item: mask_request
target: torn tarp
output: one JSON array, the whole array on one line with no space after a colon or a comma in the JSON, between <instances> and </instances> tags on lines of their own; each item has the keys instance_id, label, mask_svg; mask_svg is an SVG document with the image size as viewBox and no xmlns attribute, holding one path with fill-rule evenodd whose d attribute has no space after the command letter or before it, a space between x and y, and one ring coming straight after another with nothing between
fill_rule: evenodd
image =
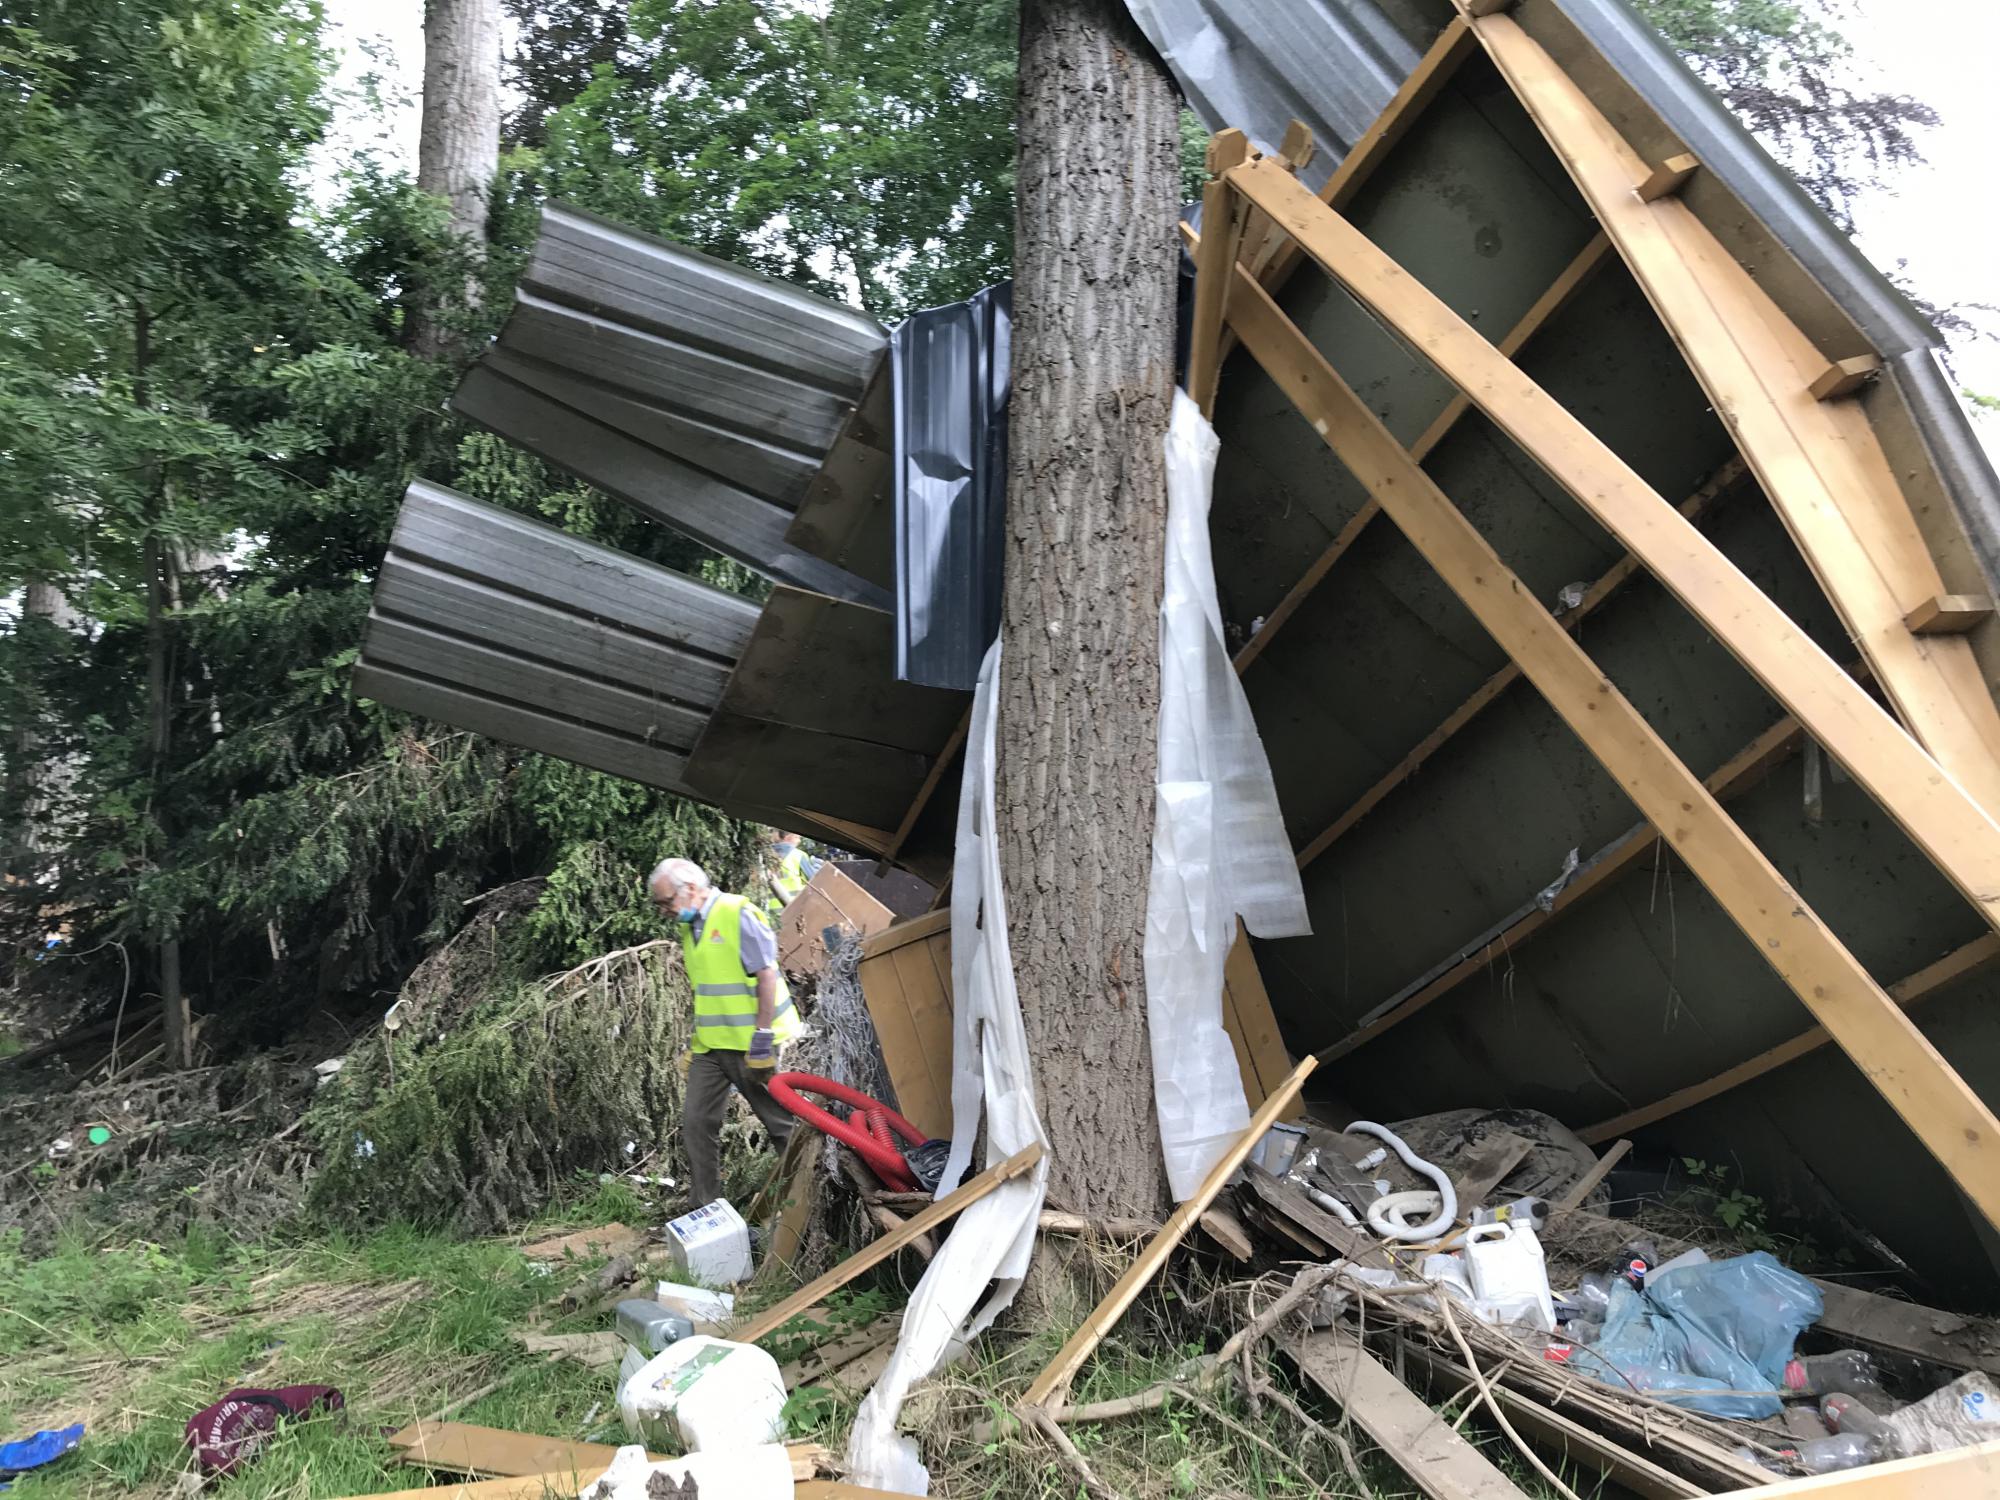
<instances>
[{"instance_id":1,"label":"torn tarp","mask_svg":"<svg viewBox=\"0 0 2000 1500\"><path fill-rule=\"evenodd\" d=\"M1176 390L1170 429L1165 440L1168 508L1165 586L1161 608L1161 672L1155 833L1143 957L1157 1108L1170 1187L1177 1202L1189 1198L1222 1151L1248 1127L1249 1113L1236 1055L1222 1025L1224 969L1239 917L1259 937L1298 936L1311 932L1302 889L1260 735L1224 643L1209 540L1208 519L1218 440L1186 394Z\"/></svg>"}]
</instances>

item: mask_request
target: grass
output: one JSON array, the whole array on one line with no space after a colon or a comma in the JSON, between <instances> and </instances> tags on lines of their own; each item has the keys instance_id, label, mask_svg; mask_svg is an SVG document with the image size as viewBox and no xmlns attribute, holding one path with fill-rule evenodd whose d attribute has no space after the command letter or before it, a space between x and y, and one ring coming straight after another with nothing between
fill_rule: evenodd
<instances>
[{"instance_id":1,"label":"grass","mask_svg":"<svg viewBox=\"0 0 2000 1500\"><path fill-rule=\"evenodd\" d=\"M333 1384L345 1393L344 1413L288 1424L225 1489L231 1500L315 1500L426 1486L425 1473L395 1464L385 1434L488 1386L497 1387L452 1414L453 1419L577 1440L622 1443L611 1370L524 1352L510 1334L598 1261L538 1269L513 1241L466 1241L399 1226L364 1236L325 1235L254 1244L199 1231L170 1243L113 1243L73 1229L32 1259L15 1238L0 1238L0 1438L86 1421L84 1447L57 1465L16 1482L22 1500L170 1497L191 1459L182 1436L186 1418L236 1385ZM1330 1445L1269 1404L1256 1414L1221 1387L1210 1398L1261 1443L1186 1402L1111 1422L1069 1428L1073 1440L1104 1481L1133 1500L1196 1496L1258 1500L1361 1495ZM1063 1328L986 1339L969 1359L913 1394L902 1426L920 1434L935 1494L948 1500L1076 1500L1078 1480L1038 1436L1000 1425L998 1436L980 1437L1061 1343ZM1071 1399L1108 1400L1152 1385L1215 1336L1165 1296L1146 1299L1087 1367ZM843 1450L858 1399L807 1386L787 1406L793 1434ZM617 1182L536 1226L527 1241L597 1222L648 1223L653 1214L633 1190ZM863 1323L901 1303L888 1274L833 1301L832 1328ZM1550 1493L1524 1462L1475 1420L1463 1429L1531 1497ZM1412 1495L1411 1481L1349 1429L1374 1497ZM550 1332L604 1327L601 1314L547 1319ZM1602 1489L1596 1474L1563 1472L1585 1500ZM1294 1394L1332 1426L1341 1420L1308 1393Z\"/></svg>"},{"instance_id":2,"label":"grass","mask_svg":"<svg viewBox=\"0 0 2000 1500\"><path fill-rule=\"evenodd\" d=\"M0 1432L9 1437L83 1420L88 1428L83 1448L60 1464L17 1482L21 1497L166 1496L190 1461L182 1430L186 1418L236 1385L332 1384L347 1397L345 1413L289 1424L227 1488L232 1498L301 1500L422 1486L422 1472L393 1465L385 1434L498 1380L500 1387L454 1414L460 1420L576 1438L621 1442L611 1371L525 1353L509 1335L594 1261L542 1273L511 1242L460 1242L405 1227L361 1237L332 1236L276 1246L243 1244L200 1232L171 1244L108 1244L68 1232L47 1255L29 1260L16 1239L0 1241ZM549 1224L551 1230L616 1218L631 1196L615 1190ZM603 1326L599 1320L554 1320L550 1329Z\"/></svg>"}]
</instances>

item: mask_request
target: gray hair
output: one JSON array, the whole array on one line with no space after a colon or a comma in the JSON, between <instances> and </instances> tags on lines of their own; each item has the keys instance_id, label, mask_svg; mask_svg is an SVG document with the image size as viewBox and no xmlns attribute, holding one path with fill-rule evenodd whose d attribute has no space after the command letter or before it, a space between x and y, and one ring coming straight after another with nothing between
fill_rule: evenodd
<instances>
[{"instance_id":1,"label":"gray hair","mask_svg":"<svg viewBox=\"0 0 2000 1500\"><path fill-rule=\"evenodd\" d=\"M685 858L672 857L661 860L648 876L647 887L650 890L664 879L679 885L689 885L705 889L711 886L707 874L697 863Z\"/></svg>"}]
</instances>

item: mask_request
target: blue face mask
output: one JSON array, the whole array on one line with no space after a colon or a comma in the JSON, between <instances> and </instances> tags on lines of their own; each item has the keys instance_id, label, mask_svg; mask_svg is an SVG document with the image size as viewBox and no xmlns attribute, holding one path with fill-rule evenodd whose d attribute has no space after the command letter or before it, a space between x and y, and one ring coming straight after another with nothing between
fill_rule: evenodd
<instances>
[{"instance_id":1,"label":"blue face mask","mask_svg":"<svg viewBox=\"0 0 2000 1500\"><path fill-rule=\"evenodd\" d=\"M682 924L690 925L700 916L700 907L682 907L676 911L677 920Z\"/></svg>"},{"instance_id":2,"label":"blue face mask","mask_svg":"<svg viewBox=\"0 0 2000 1500\"><path fill-rule=\"evenodd\" d=\"M797 849L797 844L793 842L780 842L771 846L781 859Z\"/></svg>"}]
</instances>

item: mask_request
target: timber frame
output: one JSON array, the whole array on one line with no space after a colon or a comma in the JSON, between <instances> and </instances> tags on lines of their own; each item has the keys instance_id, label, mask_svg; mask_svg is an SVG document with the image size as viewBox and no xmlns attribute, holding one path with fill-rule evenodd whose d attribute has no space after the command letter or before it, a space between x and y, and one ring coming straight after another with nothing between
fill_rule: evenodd
<instances>
[{"instance_id":1,"label":"timber frame","mask_svg":"<svg viewBox=\"0 0 2000 1500\"><path fill-rule=\"evenodd\" d=\"M1962 634L1932 633L1946 590L1875 434L1851 396L1860 365L1835 378L1829 363L1679 198L1700 164L1691 157L1645 162L1540 44L1497 7L1458 0L1460 11L1386 113L1319 195L1291 175L1305 145L1288 136L1286 156L1261 159L1234 130L1212 142L1197 271L1188 389L1209 413L1231 338L1245 349L1371 496L1292 593L1314 588L1377 512L1387 515L1509 658L1509 665L1435 733L1446 738L1518 676L1532 683L1647 820L1605 852L1550 910L1531 911L1497 941L1544 924L1659 839L1671 846L1822 1028L1733 1072L1773 1066L1829 1038L1843 1049L1990 1224L2000 1227L2000 1121L1910 1020L1903 1005L1994 955L1990 936L1888 991L1870 975L1723 807L1723 798L1808 738L1849 773L1996 933L2000 918L2000 716ZM1788 712L1787 718L1704 782L1590 659L1567 623L1541 603L1421 465L1425 447L1400 443L1272 298L1270 287L1306 258L1459 390L1442 426L1475 407L1628 551L1586 596L1599 598L1645 567ZM1566 167L1601 226L1601 234L1496 347L1380 249L1339 212L1344 199L1474 48L1483 48ZM1686 507L1669 503L1510 357L1611 251L1619 253L1718 411L1726 412L1745 466L1767 494L1864 658L1855 673L1841 667L1691 523ZM1391 1003L1322 1056L1351 1052L1485 962L1475 950ZM1369 810L1374 791L1299 852L1304 865ZM1290 595L1239 656L1240 672L1299 606ZM1596 1139L1681 1107L1672 1098L1594 1127ZM1708 500L1735 477L1717 475Z\"/></svg>"}]
</instances>

